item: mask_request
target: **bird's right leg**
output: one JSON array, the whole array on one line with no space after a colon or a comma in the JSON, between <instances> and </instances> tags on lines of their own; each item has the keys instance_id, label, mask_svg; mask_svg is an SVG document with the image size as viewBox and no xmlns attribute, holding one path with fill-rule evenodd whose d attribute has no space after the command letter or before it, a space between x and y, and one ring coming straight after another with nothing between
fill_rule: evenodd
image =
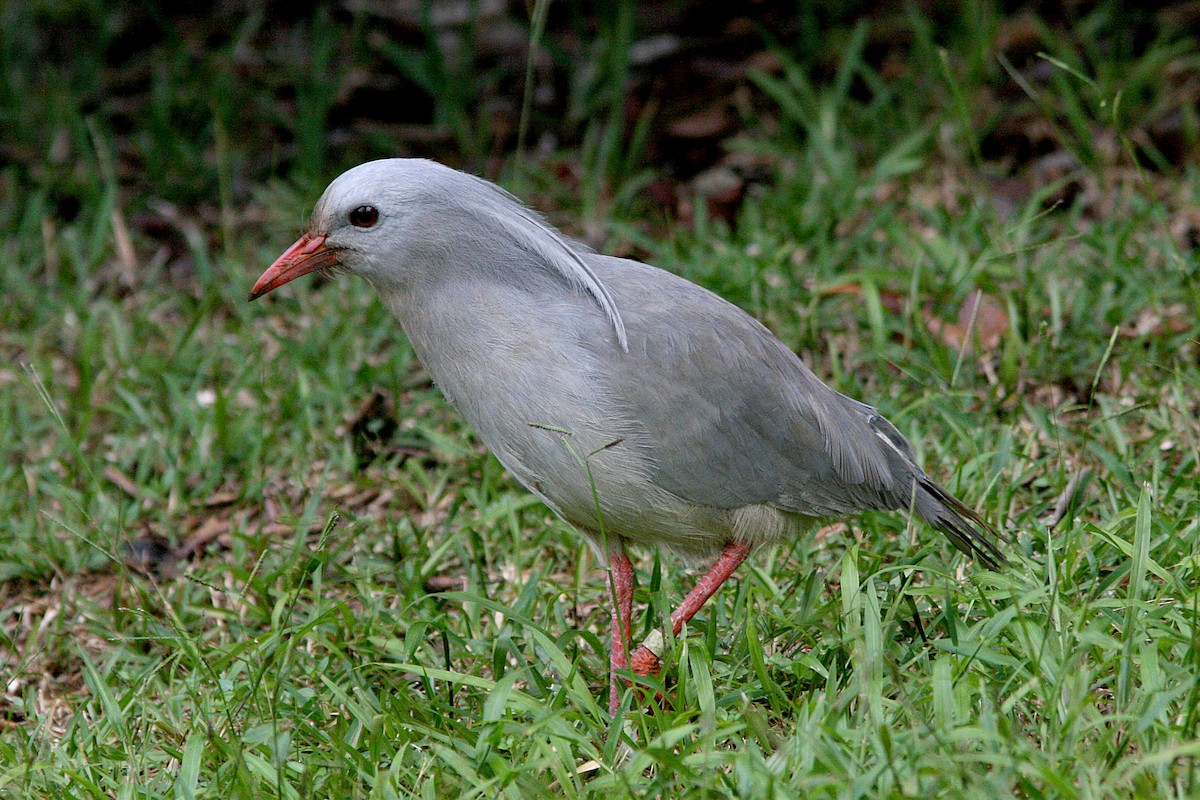
<instances>
[{"instance_id":1,"label":"bird's right leg","mask_svg":"<svg viewBox=\"0 0 1200 800\"><path fill-rule=\"evenodd\" d=\"M620 696L618 671L627 669L629 664L628 657L632 617L633 567L620 537L612 537L608 545L609 575L612 609L612 620L610 662L610 692L609 710L614 716L619 706Z\"/></svg>"}]
</instances>

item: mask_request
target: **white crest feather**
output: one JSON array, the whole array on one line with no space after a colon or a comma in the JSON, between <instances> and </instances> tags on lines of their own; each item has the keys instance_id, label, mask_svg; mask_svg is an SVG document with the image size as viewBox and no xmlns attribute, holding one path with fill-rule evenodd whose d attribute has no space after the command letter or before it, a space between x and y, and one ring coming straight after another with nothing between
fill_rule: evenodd
<instances>
[{"instance_id":1,"label":"white crest feather","mask_svg":"<svg viewBox=\"0 0 1200 800\"><path fill-rule=\"evenodd\" d=\"M487 204L493 222L501 226L524 249L537 256L570 283L586 291L595 301L608 318L622 351L629 352L626 331L618 309L610 293L581 256L576 246L518 199L502 188L485 180L469 176L490 191L488 196L501 202Z\"/></svg>"}]
</instances>

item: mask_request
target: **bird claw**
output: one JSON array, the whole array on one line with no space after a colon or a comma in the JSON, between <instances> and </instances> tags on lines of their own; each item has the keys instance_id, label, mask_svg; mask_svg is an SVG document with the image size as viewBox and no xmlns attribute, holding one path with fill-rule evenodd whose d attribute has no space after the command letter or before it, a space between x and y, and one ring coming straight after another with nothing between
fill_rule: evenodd
<instances>
[{"instance_id":1,"label":"bird claw","mask_svg":"<svg viewBox=\"0 0 1200 800\"><path fill-rule=\"evenodd\" d=\"M659 675L662 669L663 636L659 631L652 631L633 653L630 659L630 667L634 674L640 676Z\"/></svg>"},{"instance_id":2,"label":"bird claw","mask_svg":"<svg viewBox=\"0 0 1200 800\"><path fill-rule=\"evenodd\" d=\"M663 666L661 655L664 649L664 642L662 634L653 630L634 651L628 661L629 668L635 677L657 676L661 673ZM610 714L615 714L619 706L619 695L615 681L616 669L614 666L613 681L610 685ZM646 700L648 687L635 680L624 679L624 683L633 689L636 696ZM661 692L654 692L654 703L660 706L668 702Z\"/></svg>"},{"instance_id":3,"label":"bird claw","mask_svg":"<svg viewBox=\"0 0 1200 800\"><path fill-rule=\"evenodd\" d=\"M645 646L641 644L633 654L631 660L631 669L637 676L659 675L662 669L662 663L661 659Z\"/></svg>"}]
</instances>

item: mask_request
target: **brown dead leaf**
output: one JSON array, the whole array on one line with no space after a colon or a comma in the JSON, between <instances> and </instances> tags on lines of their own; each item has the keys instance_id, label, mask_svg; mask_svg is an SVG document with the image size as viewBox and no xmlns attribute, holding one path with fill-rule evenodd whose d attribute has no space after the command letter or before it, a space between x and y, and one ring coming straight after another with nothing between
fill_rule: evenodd
<instances>
[{"instance_id":1,"label":"brown dead leaf","mask_svg":"<svg viewBox=\"0 0 1200 800\"><path fill-rule=\"evenodd\" d=\"M424 581L423 588L429 594L451 591L464 591L467 587L467 580L464 576L444 575L432 575Z\"/></svg>"},{"instance_id":2,"label":"brown dead leaf","mask_svg":"<svg viewBox=\"0 0 1200 800\"><path fill-rule=\"evenodd\" d=\"M723 102L705 109L697 113L675 120L668 125L668 132L674 137L693 139L702 139L718 137L732 129L735 119Z\"/></svg>"},{"instance_id":3,"label":"brown dead leaf","mask_svg":"<svg viewBox=\"0 0 1200 800\"><path fill-rule=\"evenodd\" d=\"M221 488L214 491L208 498L204 500L203 505L210 508L230 505L238 501L240 493L233 488Z\"/></svg>"},{"instance_id":4,"label":"brown dead leaf","mask_svg":"<svg viewBox=\"0 0 1200 800\"><path fill-rule=\"evenodd\" d=\"M141 495L139 489L135 481L114 466L110 465L103 470L103 476L113 483L124 492L133 498L137 498Z\"/></svg>"},{"instance_id":5,"label":"brown dead leaf","mask_svg":"<svg viewBox=\"0 0 1200 800\"><path fill-rule=\"evenodd\" d=\"M824 287L818 290L814 290L814 294L821 296L854 295L856 296L861 294L861 284L850 282L831 285Z\"/></svg>"},{"instance_id":6,"label":"brown dead leaf","mask_svg":"<svg viewBox=\"0 0 1200 800\"><path fill-rule=\"evenodd\" d=\"M1009 316L1003 303L998 298L978 290L966 300L960 308L955 322L949 324L933 314L932 309L927 307L922 314L928 330L952 349L959 350L977 343L985 354L996 350L1010 326Z\"/></svg>"},{"instance_id":7,"label":"brown dead leaf","mask_svg":"<svg viewBox=\"0 0 1200 800\"><path fill-rule=\"evenodd\" d=\"M207 517L198 526L191 531L176 551L176 557L183 559L190 558L202 554L208 547L212 543L231 530L232 524L230 520L217 517Z\"/></svg>"},{"instance_id":8,"label":"brown dead leaf","mask_svg":"<svg viewBox=\"0 0 1200 800\"><path fill-rule=\"evenodd\" d=\"M877 292L881 305L889 311L898 314L903 313L908 294L887 289L881 289ZM831 296L848 295L861 296L862 288L860 284L855 282L847 282L814 289L814 294L821 296Z\"/></svg>"},{"instance_id":9,"label":"brown dead leaf","mask_svg":"<svg viewBox=\"0 0 1200 800\"><path fill-rule=\"evenodd\" d=\"M1176 303L1163 308L1147 308L1142 310L1133 321L1120 327L1119 333L1122 337L1131 338L1152 337L1185 333L1193 329L1197 323L1191 316L1189 308L1184 303Z\"/></svg>"}]
</instances>

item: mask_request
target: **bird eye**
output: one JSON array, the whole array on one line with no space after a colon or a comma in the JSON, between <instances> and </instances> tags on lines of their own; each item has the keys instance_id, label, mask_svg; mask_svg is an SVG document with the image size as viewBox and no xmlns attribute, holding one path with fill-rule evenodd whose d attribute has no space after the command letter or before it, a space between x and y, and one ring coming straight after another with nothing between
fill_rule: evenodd
<instances>
[{"instance_id":1,"label":"bird eye","mask_svg":"<svg viewBox=\"0 0 1200 800\"><path fill-rule=\"evenodd\" d=\"M379 213L376 207L368 205L363 205L356 208L349 213L349 222L356 227L363 228L369 228L374 226L377 222L379 217Z\"/></svg>"}]
</instances>

